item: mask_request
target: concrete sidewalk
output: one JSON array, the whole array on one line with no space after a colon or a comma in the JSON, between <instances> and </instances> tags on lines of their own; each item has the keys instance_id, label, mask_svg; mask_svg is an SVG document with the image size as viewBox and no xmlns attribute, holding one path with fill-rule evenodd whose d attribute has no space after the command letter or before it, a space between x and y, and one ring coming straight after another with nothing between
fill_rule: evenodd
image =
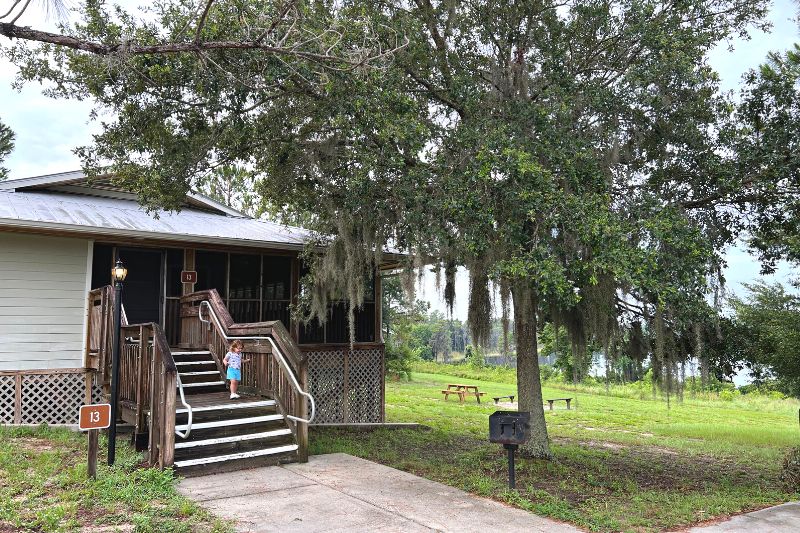
<instances>
[{"instance_id":1,"label":"concrete sidewalk","mask_svg":"<svg viewBox=\"0 0 800 533\"><path fill-rule=\"evenodd\" d=\"M735 533L743 532L764 533L790 533L800 531L800 501L788 503L737 516L724 522L706 526L701 526L689 529L689 533Z\"/></svg>"},{"instance_id":2,"label":"concrete sidewalk","mask_svg":"<svg viewBox=\"0 0 800 533\"><path fill-rule=\"evenodd\" d=\"M309 463L278 466L190 478L181 481L178 488L181 493L197 501L220 517L236 522L237 532L400 532L407 533L441 531L462 533L466 531L574 533L580 531L572 526L554 521L385 466L345 454L338 453L311 457Z\"/></svg>"}]
</instances>

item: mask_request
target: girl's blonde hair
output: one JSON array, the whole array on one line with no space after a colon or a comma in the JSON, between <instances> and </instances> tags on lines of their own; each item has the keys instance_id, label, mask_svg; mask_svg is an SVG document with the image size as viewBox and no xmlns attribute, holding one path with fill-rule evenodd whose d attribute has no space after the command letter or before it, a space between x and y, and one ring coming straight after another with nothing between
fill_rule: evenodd
<instances>
[{"instance_id":1,"label":"girl's blonde hair","mask_svg":"<svg viewBox=\"0 0 800 533\"><path fill-rule=\"evenodd\" d=\"M232 351L236 348L238 348L243 349L244 347L243 343L239 340L235 340L231 342L229 350Z\"/></svg>"}]
</instances>

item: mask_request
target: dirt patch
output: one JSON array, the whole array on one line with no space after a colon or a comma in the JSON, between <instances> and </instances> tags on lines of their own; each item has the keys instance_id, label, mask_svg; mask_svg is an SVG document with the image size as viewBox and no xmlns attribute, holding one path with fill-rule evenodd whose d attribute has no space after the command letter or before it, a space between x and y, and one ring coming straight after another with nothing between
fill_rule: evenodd
<instances>
[{"instance_id":1,"label":"dirt patch","mask_svg":"<svg viewBox=\"0 0 800 533\"><path fill-rule=\"evenodd\" d=\"M612 479L630 481L640 489L649 490L700 490L724 481L735 484L739 482L751 484L755 481L770 482L762 468L758 468L754 465L745 465L728 459L705 455L682 456L679 451L657 446L631 446L605 442L557 439L581 446L608 452L606 456L596 464L572 457L560 458L559 461L572 469L579 469L599 475L604 475Z\"/></svg>"},{"instance_id":2,"label":"dirt patch","mask_svg":"<svg viewBox=\"0 0 800 533\"><path fill-rule=\"evenodd\" d=\"M26 450L40 452L53 450L59 448L50 441L46 439L30 437L15 437L13 443Z\"/></svg>"}]
</instances>

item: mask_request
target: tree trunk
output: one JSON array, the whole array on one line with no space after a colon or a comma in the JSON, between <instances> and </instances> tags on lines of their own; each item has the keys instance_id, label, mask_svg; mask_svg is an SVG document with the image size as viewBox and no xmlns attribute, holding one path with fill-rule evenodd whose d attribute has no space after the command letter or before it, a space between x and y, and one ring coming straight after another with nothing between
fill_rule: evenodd
<instances>
[{"instance_id":1,"label":"tree trunk","mask_svg":"<svg viewBox=\"0 0 800 533\"><path fill-rule=\"evenodd\" d=\"M522 454L530 457L551 459L552 455L550 449L544 413L538 357L536 326L536 302L533 290L528 286L520 284L512 290L514 313L514 326L517 354L518 407L520 411L529 411L531 416L531 438L522 448Z\"/></svg>"}]
</instances>

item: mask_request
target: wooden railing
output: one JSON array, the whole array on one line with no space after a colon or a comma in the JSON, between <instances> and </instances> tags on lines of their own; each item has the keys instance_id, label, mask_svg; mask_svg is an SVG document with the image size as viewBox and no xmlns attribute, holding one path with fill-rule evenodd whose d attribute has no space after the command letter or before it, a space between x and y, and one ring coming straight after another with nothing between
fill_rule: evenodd
<instances>
[{"instance_id":1,"label":"wooden railing","mask_svg":"<svg viewBox=\"0 0 800 533\"><path fill-rule=\"evenodd\" d=\"M215 289L192 293L181 298L181 347L209 350L219 370L223 371L222 359L228 350L229 337L243 337L244 349L242 353L243 359L252 359L247 363L242 364L241 390L273 398L280 412L286 417L298 444L298 458L302 463L308 460L308 424L294 419L307 419L309 406L306 397L293 386L291 377L288 372L292 372L302 392L307 390L307 366L305 358L282 323L277 321L241 324L234 323L229 311ZM201 320L201 305L207 302L220 324L204 315L206 322ZM272 340L290 367L288 371L273 354L272 346L266 336ZM264 337L264 339L247 339L247 337Z\"/></svg>"},{"instance_id":2,"label":"wooden railing","mask_svg":"<svg viewBox=\"0 0 800 533\"><path fill-rule=\"evenodd\" d=\"M114 292L112 286L106 286L88 292L88 315L86 337L86 351L84 355L84 367L96 371L98 384L102 385L107 394L110 381L110 371L113 336L113 312Z\"/></svg>"},{"instance_id":3,"label":"wooden railing","mask_svg":"<svg viewBox=\"0 0 800 533\"><path fill-rule=\"evenodd\" d=\"M159 325L154 323L146 323L121 327L119 400L121 407L135 427L135 437L148 435L149 462L152 466L169 467L173 464L174 456L177 371L165 334Z\"/></svg>"},{"instance_id":4,"label":"wooden railing","mask_svg":"<svg viewBox=\"0 0 800 533\"><path fill-rule=\"evenodd\" d=\"M162 468L171 467L174 457L176 386L177 370L164 333L159 324L151 323L129 325L123 315L120 331L120 366L118 400L120 407L121 418L135 426L135 438L138 446L140 437L146 436L150 464ZM114 288L109 286L89 291L89 315L87 333L86 367L97 370L98 382L103 384L107 393L110 382L113 336Z\"/></svg>"}]
</instances>

